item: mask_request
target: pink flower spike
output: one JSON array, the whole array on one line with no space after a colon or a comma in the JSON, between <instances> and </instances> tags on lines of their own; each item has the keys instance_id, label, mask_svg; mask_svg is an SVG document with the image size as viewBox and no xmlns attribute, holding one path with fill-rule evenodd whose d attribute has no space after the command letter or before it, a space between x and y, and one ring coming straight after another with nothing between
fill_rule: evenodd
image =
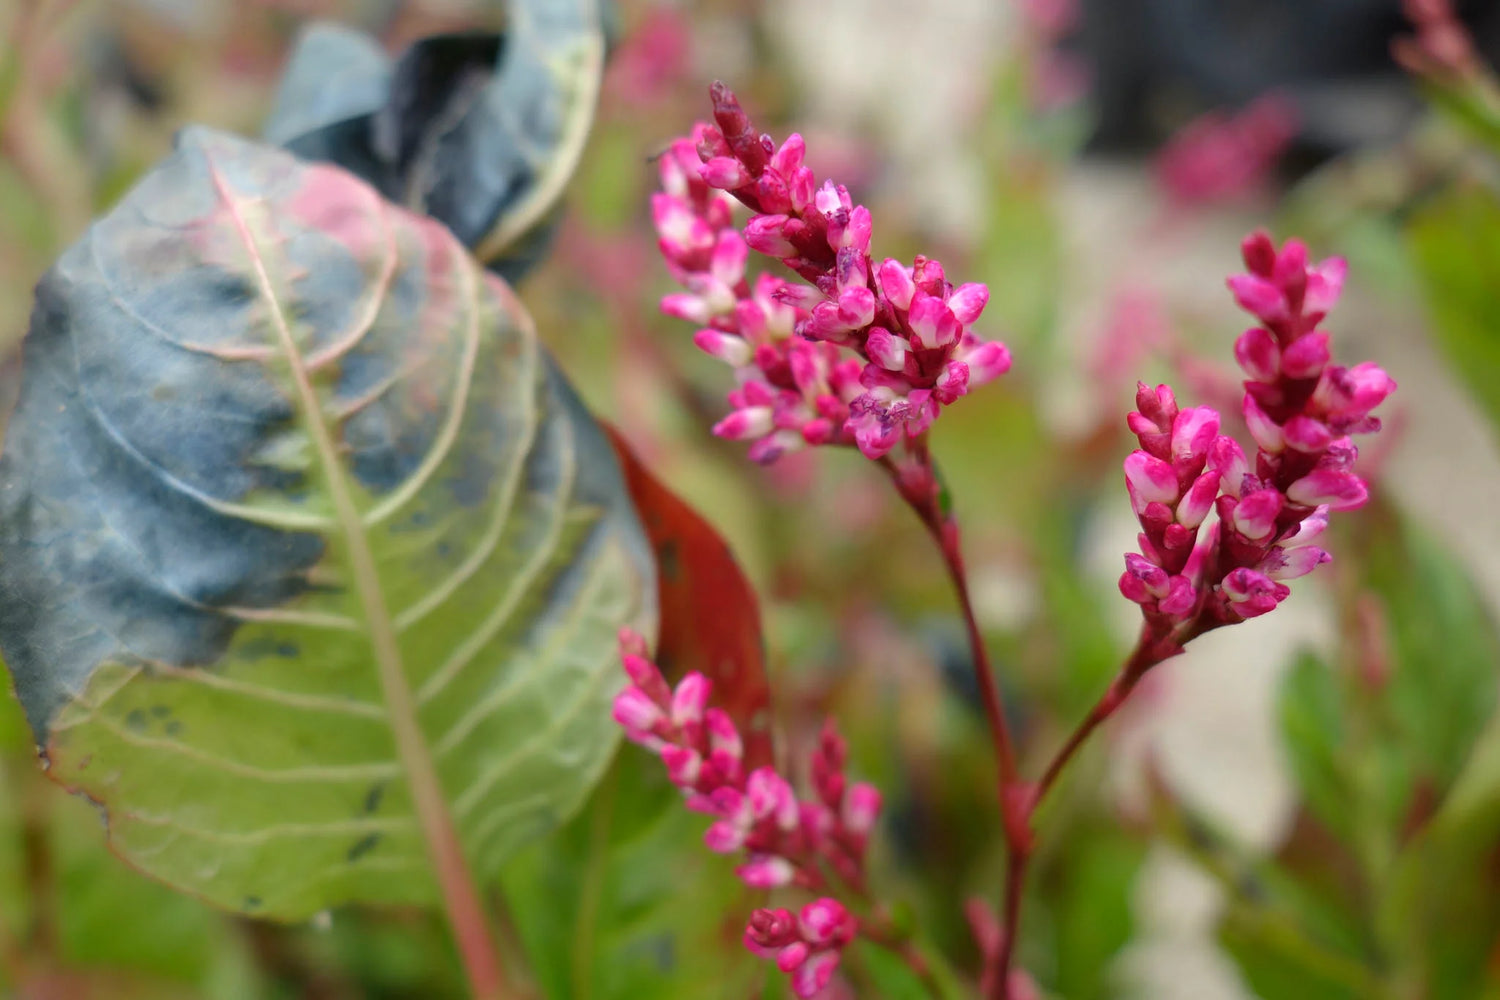
<instances>
[{"instance_id":1,"label":"pink flower spike","mask_svg":"<svg viewBox=\"0 0 1500 1000\"><path fill-rule=\"evenodd\" d=\"M878 279L882 292L892 305L901 310L909 310L916 288L910 270L896 260L887 257L882 263L878 271Z\"/></svg>"},{"instance_id":2,"label":"pink flower spike","mask_svg":"<svg viewBox=\"0 0 1500 1000\"><path fill-rule=\"evenodd\" d=\"M1281 373L1281 352L1273 335L1263 327L1254 327L1245 331L1234 345L1234 352L1238 362L1251 379L1266 382L1274 381Z\"/></svg>"},{"instance_id":3,"label":"pink flower spike","mask_svg":"<svg viewBox=\"0 0 1500 1000\"><path fill-rule=\"evenodd\" d=\"M1252 436L1260 447L1267 452L1278 453L1285 447L1282 430L1262 409L1248 392L1243 399L1243 415Z\"/></svg>"},{"instance_id":4,"label":"pink flower spike","mask_svg":"<svg viewBox=\"0 0 1500 1000\"><path fill-rule=\"evenodd\" d=\"M1368 498L1368 489L1363 480L1352 472L1332 469L1318 468L1293 483L1286 491L1288 499L1295 503L1307 506L1327 505L1331 511L1352 510L1362 506Z\"/></svg>"},{"instance_id":5,"label":"pink flower spike","mask_svg":"<svg viewBox=\"0 0 1500 1000\"><path fill-rule=\"evenodd\" d=\"M1137 450L1127 457L1123 465L1128 485L1137 503L1136 513L1142 513L1146 505L1151 502L1174 503L1179 497L1177 475L1170 464L1143 451Z\"/></svg>"},{"instance_id":6,"label":"pink flower spike","mask_svg":"<svg viewBox=\"0 0 1500 1000\"><path fill-rule=\"evenodd\" d=\"M771 889L791 884L796 875L796 867L786 858L773 855L754 855L747 863L736 868L736 874L751 888Z\"/></svg>"},{"instance_id":7,"label":"pink flower spike","mask_svg":"<svg viewBox=\"0 0 1500 1000\"><path fill-rule=\"evenodd\" d=\"M1235 275L1228 280L1229 287L1240 307L1265 322L1272 323L1287 319L1290 315L1290 309L1281 289L1270 281L1254 275Z\"/></svg>"},{"instance_id":8,"label":"pink flower spike","mask_svg":"<svg viewBox=\"0 0 1500 1000\"><path fill-rule=\"evenodd\" d=\"M960 286L949 296L947 304L960 324L967 326L976 321L986 306L990 295L987 285L980 283L967 283Z\"/></svg>"},{"instance_id":9,"label":"pink flower spike","mask_svg":"<svg viewBox=\"0 0 1500 1000\"><path fill-rule=\"evenodd\" d=\"M709 328L702 328L694 336L694 344L702 351L734 367L742 367L750 363L752 355L752 347L744 338Z\"/></svg>"},{"instance_id":10,"label":"pink flower spike","mask_svg":"<svg viewBox=\"0 0 1500 1000\"><path fill-rule=\"evenodd\" d=\"M687 674L678 684L671 703L671 720L674 726L680 727L692 724L701 724L707 702L711 692L711 682L702 674L695 671Z\"/></svg>"}]
</instances>

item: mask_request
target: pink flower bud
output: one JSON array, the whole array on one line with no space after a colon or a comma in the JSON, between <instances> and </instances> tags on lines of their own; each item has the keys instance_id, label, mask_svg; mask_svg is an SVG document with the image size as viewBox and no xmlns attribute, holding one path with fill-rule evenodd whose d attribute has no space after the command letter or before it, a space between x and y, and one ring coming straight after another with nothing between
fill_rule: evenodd
<instances>
[{"instance_id":1,"label":"pink flower bud","mask_svg":"<svg viewBox=\"0 0 1500 1000\"><path fill-rule=\"evenodd\" d=\"M718 235L710 261L710 270L713 276L724 285L732 288L743 279L749 248L740 234L731 229L725 229Z\"/></svg>"},{"instance_id":2,"label":"pink flower bud","mask_svg":"<svg viewBox=\"0 0 1500 1000\"><path fill-rule=\"evenodd\" d=\"M716 436L730 440L744 440L762 437L773 430L773 411L769 406L743 408L733 412L714 425L711 432Z\"/></svg>"},{"instance_id":3,"label":"pink flower bud","mask_svg":"<svg viewBox=\"0 0 1500 1000\"><path fill-rule=\"evenodd\" d=\"M768 168L785 178L789 178L803 166L805 154L805 141L799 133L791 133L769 160Z\"/></svg>"},{"instance_id":4,"label":"pink flower bud","mask_svg":"<svg viewBox=\"0 0 1500 1000\"><path fill-rule=\"evenodd\" d=\"M1286 299L1280 288L1265 278L1249 274L1232 276L1227 283L1241 308L1267 323L1273 323L1289 318L1290 312Z\"/></svg>"},{"instance_id":5,"label":"pink flower bud","mask_svg":"<svg viewBox=\"0 0 1500 1000\"><path fill-rule=\"evenodd\" d=\"M1287 491L1287 496L1292 502L1306 506L1327 505L1330 510L1336 511L1356 509L1364 504L1368 497L1368 489L1364 481L1352 472L1323 468L1318 468L1291 484Z\"/></svg>"},{"instance_id":6,"label":"pink flower bud","mask_svg":"<svg viewBox=\"0 0 1500 1000\"><path fill-rule=\"evenodd\" d=\"M791 884L796 874L795 866L785 858L773 855L755 855L746 863L736 868L736 874L749 886L753 888L771 889Z\"/></svg>"},{"instance_id":7,"label":"pink flower bud","mask_svg":"<svg viewBox=\"0 0 1500 1000\"><path fill-rule=\"evenodd\" d=\"M835 899L823 897L803 905L798 915L798 925L802 939L814 946L843 945L852 939L856 925L854 918L844 906Z\"/></svg>"},{"instance_id":8,"label":"pink flower bud","mask_svg":"<svg viewBox=\"0 0 1500 1000\"><path fill-rule=\"evenodd\" d=\"M847 329L859 329L869 325L874 320L875 306L875 295L868 287L859 286L846 289L840 294L838 302L838 317Z\"/></svg>"},{"instance_id":9,"label":"pink flower bud","mask_svg":"<svg viewBox=\"0 0 1500 1000\"><path fill-rule=\"evenodd\" d=\"M698 752L690 748L669 744L662 747L660 751L661 759L667 770L669 779L677 786L690 788L697 783L702 769L702 757Z\"/></svg>"},{"instance_id":10,"label":"pink flower bud","mask_svg":"<svg viewBox=\"0 0 1500 1000\"><path fill-rule=\"evenodd\" d=\"M844 227L840 240L840 247L853 249L862 255L867 255L872 237L872 223L870 211L865 206L861 205L856 207L850 212L848 224Z\"/></svg>"},{"instance_id":11,"label":"pink flower bud","mask_svg":"<svg viewBox=\"0 0 1500 1000\"><path fill-rule=\"evenodd\" d=\"M817 952L799 967L792 976L792 985L794 994L803 1000L817 996L827 987L840 961L840 952L831 950Z\"/></svg>"},{"instance_id":12,"label":"pink flower bud","mask_svg":"<svg viewBox=\"0 0 1500 1000\"><path fill-rule=\"evenodd\" d=\"M1243 401L1243 415L1252 436L1261 449L1274 454L1281 451L1285 447L1281 428L1262 410L1251 395L1247 392Z\"/></svg>"},{"instance_id":13,"label":"pink flower bud","mask_svg":"<svg viewBox=\"0 0 1500 1000\"><path fill-rule=\"evenodd\" d=\"M967 393L970 378L968 366L961 361L953 360L947 363L934 383L934 394L941 403L949 404Z\"/></svg>"},{"instance_id":14,"label":"pink flower bud","mask_svg":"<svg viewBox=\"0 0 1500 1000\"><path fill-rule=\"evenodd\" d=\"M1222 582L1221 589L1227 599L1229 608L1240 617L1246 619L1259 616L1272 610L1291 592L1288 588L1251 569L1241 568L1232 571Z\"/></svg>"},{"instance_id":15,"label":"pink flower bud","mask_svg":"<svg viewBox=\"0 0 1500 1000\"><path fill-rule=\"evenodd\" d=\"M694 345L706 353L735 367L742 367L750 362L752 355L752 348L746 340L732 334L726 334L710 328L699 329L694 336Z\"/></svg>"},{"instance_id":16,"label":"pink flower bud","mask_svg":"<svg viewBox=\"0 0 1500 1000\"><path fill-rule=\"evenodd\" d=\"M758 252L778 259L794 256L797 252L795 246L784 236L789 218L784 215L758 215L751 218L746 224L743 235L745 241L750 248Z\"/></svg>"},{"instance_id":17,"label":"pink flower bud","mask_svg":"<svg viewBox=\"0 0 1500 1000\"><path fill-rule=\"evenodd\" d=\"M1012 363L1011 353L1004 343L997 341L981 342L975 341L974 345L962 351L959 357L969 368L969 386L977 386L989 382L1010 370Z\"/></svg>"},{"instance_id":18,"label":"pink flower bud","mask_svg":"<svg viewBox=\"0 0 1500 1000\"><path fill-rule=\"evenodd\" d=\"M910 345L905 339L895 335L881 327L874 327L865 342L865 350L872 362L889 371L900 372L904 369Z\"/></svg>"},{"instance_id":19,"label":"pink flower bud","mask_svg":"<svg viewBox=\"0 0 1500 1000\"><path fill-rule=\"evenodd\" d=\"M737 760L743 756L743 745L741 737L732 719L724 710L717 708L708 708L705 713L704 722L712 750L726 754Z\"/></svg>"},{"instance_id":20,"label":"pink flower bud","mask_svg":"<svg viewBox=\"0 0 1500 1000\"><path fill-rule=\"evenodd\" d=\"M612 718L630 733L648 734L659 722L666 720L666 713L644 691L632 685L625 688L614 699L612 710Z\"/></svg>"},{"instance_id":21,"label":"pink flower bud","mask_svg":"<svg viewBox=\"0 0 1500 1000\"><path fill-rule=\"evenodd\" d=\"M712 316L707 302L700 296L685 292L665 294L660 302L660 311L667 315L701 325L706 324Z\"/></svg>"},{"instance_id":22,"label":"pink flower bud","mask_svg":"<svg viewBox=\"0 0 1500 1000\"><path fill-rule=\"evenodd\" d=\"M1263 541L1270 536L1275 527L1275 523L1284 503L1281 493L1274 489L1264 489L1245 494L1233 508L1232 525L1239 534L1253 541Z\"/></svg>"},{"instance_id":23,"label":"pink flower bud","mask_svg":"<svg viewBox=\"0 0 1500 1000\"><path fill-rule=\"evenodd\" d=\"M1225 494L1236 497L1240 494L1242 482L1248 471L1248 462L1242 447L1232 438L1221 435L1210 445L1209 466L1219 472L1221 488Z\"/></svg>"},{"instance_id":24,"label":"pink flower bud","mask_svg":"<svg viewBox=\"0 0 1500 1000\"><path fill-rule=\"evenodd\" d=\"M1318 376L1330 360L1329 339L1327 332L1316 331L1299 338L1287 347L1283 355L1282 364L1282 372L1287 378L1304 379Z\"/></svg>"},{"instance_id":25,"label":"pink flower bud","mask_svg":"<svg viewBox=\"0 0 1500 1000\"><path fill-rule=\"evenodd\" d=\"M1303 307L1305 314L1322 315L1330 311L1339 299L1347 273L1347 261L1341 257L1334 257L1321 262L1318 266L1308 269L1306 289L1304 295Z\"/></svg>"},{"instance_id":26,"label":"pink flower bud","mask_svg":"<svg viewBox=\"0 0 1500 1000\"><path fill-rule=\"evenodd\" d=\"M1324 549L1309 545L1292 548L1277 546L1271 549L1256 568L1270 579L1278 581L1297 578L1309 573L1319 565L1331 561L1331 557Z\"/></svg>"},{"instance_id":27,"label":"pink flower bud","mask_svg":"<svg viewBox=\"0 0 1500 1000\"><path fill-rule=\"evenodd\" d=\"M1243 259L1248 270L1253 274L1269 278L1274 270L1277 256L1274 244L1265 230L1257 230L1242 241L1241 247Z\"/></svg>"},{"instance_id":28,"label":"pink flower bud","mask_svg":"<svg viewBox=\"0 0 1500 1000\"><path fill-rule=\"evenodd\" d=\"M1178 524L1190 529L1197 528L1202 522L1212 508L1219 491L1220 475L1218 471L1210 469L1199 476L1189 488L1176 508L1175 519Z\"/></svg>"},{"instance_id":29,"label":"pink flower bud","mask_svg":"<svg viewBox=\"0 0 1500 1000\"><path fill-rule=\"evenodd\" d=\"M986 306L990 295L987 285L980 283L967 283L960 286L949 296L947 304L960 324L967 326L975 322Z\"/></svg>"},{"instance_id":30,"label":"pink flower bud","mask_svg":"<svg viewBox=\"0 0 1500 1000\"><path fill-rule=\"evenodd\" d=\"M947 346L956 340L960 331L958 322L945 303L939 298L919 291L913 298L908 317L908 322L913 332L914 343L923 348L934 349Z\"/></svg>"},{"instance_id":31,"label":"pink flower bud","mask_svg":"<svg viewBox=\"0 0 1500 1000\"><path fill-rule=\"evenodd\" d=\"M1250 378L1266 382L1274 381L1281 372L1281 353L1274 336L1263 327L1254 327L1245 331L1236 342L1234 348L1236 359Z\"/></svg>"},{"instance_id":32,"label":"pink flower bud","mask_svg":"<svg viewBox=\"0 0 1500 1000\"><path fill-rule=\"evenodd\" d=\"M794 943L798 938L799 933L795 915L785 908L761 908L752 912L746 928L746 938L747 944L753 943L751 950L779 948Z\"/></svg>"},{"instance_id":33,"label":"pink flower bud","mask_svg":"<svg viewBox=\"0 0 1500 1000\"><path fill-rule=\"evenodd\" d=\"M746 793L752 816L757 820L771 818L780 829L788 831L796 828L798 820L797 800L790 784L771 767L761 767L750 773L746 786Z\"/></svg>"},{"instance_id":34,"label":"pink flower bud","mask_svg":"<svg viewBox=\"0 0 1500 1000\"><path fill-rule=\"evenodd\" d=\"M673 694L671 706L671 720L673 725L678 727L702 723L705 707L711 692L711 682L702 674L695 671L687 674L678 684Z\"/></svg>"},{"instance_id":35,"label":"pink flower bud","mask_svg":"<svg viewBox=\"0 0 1500 1000\"><path fill-rule=\"evenodd\" d=\"M910 270L894 259L887 258L882 263L878 271L878 280L882 291L887 300L898 309L904 311L909 309L916 289Z\"/></svg>"},{"instance_id":36,"label":"pink flower bud","mask_svg":"<svg viewBox=\"0 0 1500 1000\"><path fill-rule=\"evenodd\" d=\"M868 783L854 783L847 790L843 799L841 821L843 826L850 833L860 838L868 836L877 821L882 805L882 796L878 789Z\"/></svg>"},{"instance_id":37,"label":"pink flower bud","mask_svg":"<svg viewBox=\"0 0 1500 1000\"><path fill-rule=\"evenodd\" d=\"M797 941L781 949L780 953L776 957L776 964L779 970L784 973L791 973L805 963L811 953L811 947L806 943Z\"/></svg>"},{"instance_id":38,"label":"pink flower bud","mask_svg":"<svg viewBox=\"0 0 1500 1000\"><path fill-rule=\"evenodd\" d=\"M700 165L699 171L701 179L711 187L726 190L734 190L750 183L752 179L748 170L737 160L729 156L715 156Z\"/></svg>"},{"instance_id":39,"label":"pink flower bud","mask_svg":"<svg viewBox=\"0 0 1500 1000\"><path fill-rule=\"evenodd\" d=\"M1218 435L1220 424L1220 415L1211 407L1201 406L1179 411L1173 422L1171 446L1173 462L1179 467L1196 468L1205 460L1210 446Z\"/></svg>"},{"instance_id":40,"label":"pink flower bud","mask_svg":"<svg viewBox=\"0 0 1500 1000\"><path fill-rule=\"evenodd\" d=\"M1327 528L1329 517L1329 507L1325 505L1317 507L1314 511L1302 520L1294 533L1281 540L1281 546L1288 548L1308 545L1322 534Z\"/></svg>"},{"instance_id":41,"label":"pink flower bud","mask_svg":"<svg viewBox=\"0 0 1500 1000\"><path fill-rule=\"evenodd\" d=\"M1137 514L1143 513L1146 505L1151 502L1174 503L1179 499L1177 475L1170 464L1143 451L1137 450L1124 461L1124 469Z\"/></svg>"},{"instance_id":42,"label":"pink flower bud","mask_svg":"<svg viewBox=\"0 0 1500 1000\"><path fill-rule=\"evenodd\" d=\"M1334 439L1334 435L1327 425L1316 419L1300 414L1288 421L1282 430L1286 445L1293 450L1315 455L1325 450Z\"/></svg>"}]
</instances>

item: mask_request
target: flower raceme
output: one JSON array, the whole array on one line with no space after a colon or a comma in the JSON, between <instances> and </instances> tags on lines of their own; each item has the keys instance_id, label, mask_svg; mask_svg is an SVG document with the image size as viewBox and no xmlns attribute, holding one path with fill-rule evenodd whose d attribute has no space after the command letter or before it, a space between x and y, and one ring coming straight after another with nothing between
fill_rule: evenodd
<instances>
[{"instance_id":1,"label":"flower raceme","mask_svg":"<svg viewBox=\"0 0 1500 1000\"><path fill-rule=\"evenodd\" d=\"M871 785L846 781L847 747L830 720L822 730L809 767L815 797L799 800L791 784L772 766L746 771L743 764L743 741L731 717L711 704L712 683L700 673L689 673L673 689L650 660L644 638L627 629L620 633L621 662L630 682L615 699L613 714L629 739L658 754L671 781L683 791L688 808L713 818L703 838L710 851L727 854L743 852L746 860L735 871L748 886L764 889L794 886L816 891L828 887L830 874L855 891L864 892L866 847L882 806L880 793ZM795 917L785 910L756 910L745 933L746 945L759 954L774 958L799 997L810 997L827 983L859 924L835 899L823 898L807 905Z\"/></svg>"},{"instance_id":2,"label":"flower raceme","mask_svg":"<svg viewBox=\"0 0 1500 1000\"><path fill-rule=\"evenodd\" d=\"M659 248L672 274L685 290L662 299L663 312L699 325L695 345L734 367L740 386L728 397L733 411L713 429L720 437L753 441L749 457L764 464L805 445L854 444L868 457L881 458L904 440L922 436L944 406L1010 369L1011 355L1003 343L984 340L969 329L988 303L988 286L976 283L953 286L939 261L918 255L913 264L871 258L872 215L841 186L825 180L821 186L804 162L805 142L795 133L778 147L768 135L758 133L733 94L720 83L711 88L715 125L697 124L691 138L676 140L660 159L661 190L651 201ZM749 250L780 260L800 281L762 274L752 283L746 272ZM732 223L735 202L751 210L743 230Z\"/></svg>"},{"instance_id":3,"label":"flower raceme","mask_svg":"<svg viewBox=\"0 0 1500 1000\"><path fill-rule=\"evenodd\" d=\"M1327 526L1329 512L1358 508L1368 497L1368 485L1352 470L1358 452L1349 435L1378 432L1381 422L1371 413L1397 386L1384 370L1369 361L1349 368L1331 363L1328 333L1317 328L1339 298L1347 267L1341 258L1310 265L1305 245L1293 239L1278 250L1266 234L1258 231L1241 244L1247 270L1227 282L1238 304L1260 322L1238 338L1234 353L1246 375L1242 413L1257 447L1253 465L1238 441L1220 433L1220 414L1206 406L1180 410L1170 388L1138 386L1137 409L1127 419L1141 446L1125 462L1127 488L1141 525L1140 552L1128 554L1120 585L1123 595L1141 605L1149 629L1164 637L1185 624L1187 635L1271 612L1290 592L1283 581L1304 575L1331 558L1316 542ZM1198 529L1211 509L1218 519L1199 539Z\"/></svg>"}]
</instances>

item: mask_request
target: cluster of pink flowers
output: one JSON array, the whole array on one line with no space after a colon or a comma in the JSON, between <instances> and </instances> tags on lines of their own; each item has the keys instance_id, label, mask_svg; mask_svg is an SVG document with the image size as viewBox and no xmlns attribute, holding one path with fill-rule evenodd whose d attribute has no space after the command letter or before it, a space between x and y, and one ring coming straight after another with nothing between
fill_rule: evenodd
<instances>
[{"instance_id":1,"label":"cluster of pink flowers","mask_svg":"<svg viewBox=\"0 0 1500 1000\"><path fill-rule=\"evenodd\" d=\"M1238 338L1234 353L1246 374L1243 416L1258 447L1253 466L1235 439L1219 434L1220 415L1208 406L1179 410L1170 388L1139 386L1136 411L1127 419L1141 446L1125 462L1127 486L1142 527L1139 554L1128 554L1120 586L1123 595L1141 605L1148 623L1163 636L1185 622L1196 621L1200 631L1272 611L1290 592L1282 581L1306 574L1331 557L1315 544L1333 511L1355 509L1367 500L1368 486L1352 469L1358 453L1349 435L1378 431L1381 422L1371 413L1396 387L1381 367L1369 362L1349 367L1331 364L1327 333L1317 328L1341 293L1347 265L1337 258L1311 266L1303 243L1291 239L1279 251L1265 233L1256 232L1241 245L1248 272L1228 279L1237 303L1261 322ZM1199 541L1198 528L1212 507L1219 518Z\"/></svg>"},{"instance_id":2,"label":"cluster of pink flowers","mask_svg":"<svg viewBox=\"0 0 1500 1000\"><path fill-rule=\"evenodd\" d=\"M663 191L653 197L652 210L663 258L685 291L664 297L662 311L700 325L694 342L706 352L734 366L740 386L729 396L733 412L713 429L720 436L754 441L750 457L764 463L803 445L856 444L870 458L880 458L905 439L921 437L944 406L1010 369L1010 352L1000 341L984 341L968 329L988 303L988 287L975 283L953 287L938 261L918 255L910 268L891 258L876 264L870 256L871 216L865 206L855 206L845 188L827 180L820 186L804 161L804 141L795 133L779 146L756 130L732 93L718 83L712 89L716 125L698 123L691 139L677 140L660 160ZM750 249L781 260L802 282L762 274L751 287L745 271ZM733 201L749 207L751 216L741 232L733 224Z\"/></svg>"},{"instance_id":3,"label":"cluster of pink flowers","mask_svg":"<svg viewBox=\"0 0 1500 1000\"><path fill-rule=\"evenodd\" d=\"M1204 114L1176 133L1157 157L1155 165L1158 182L1181 205L1200 205L1233 200L1258 190L1296 136L1299 126L1295 106L1278 94L1264 96L1232 115L1217 111Z\"/></svg>"},{"instance_id":4,"label":"cluster of pink flowers","mask_svg":"<svg viewBox=\"0 0 1500 1000\"><path fill-rule=\"evenodd\" d=\"M871 785L846 781L847 747L831 721L824 726L809 764L815 798L799 800L790 782L770 765L745 771L742 738L729 714L709 704L712 685L701 673L688 673L673 690L649 657L644 638L627 629L620 634L622 664L630 682L615 699L613 714L629 739L659 754L671 781L684 792L687 807L714 818L705 835L705 844L716 853L744 852L747 860L735 870L741 879L754 888L797 886L816 891L828 886L830 872L844 885L863 892L867 846L881 807L881 794ZM833 899L821 899L805 908L797 919L781 924L776 911L757 911L746 933L747 944L758 953L773 954L781 970L791 974L798 996L810 996L826 983L858 926L852 915Z\"/></svg>"}]
</instances>

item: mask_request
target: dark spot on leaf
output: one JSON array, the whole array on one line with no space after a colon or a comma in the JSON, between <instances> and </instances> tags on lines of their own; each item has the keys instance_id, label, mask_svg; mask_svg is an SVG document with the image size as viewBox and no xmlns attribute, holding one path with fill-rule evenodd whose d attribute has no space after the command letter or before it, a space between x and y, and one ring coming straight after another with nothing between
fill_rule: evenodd
<instances>
[{"instance_id":1,"label":"dark spot on leaf","mask_svg":"<svg viewBox=\"0 0 1500 1000\"><path fill-rule=\"evenodd\" d=\"M434 550L436 555L440 558L445 559L452 553L452 545L446 541L442 541L436 545Z\"/></svg>"},{"instance_id":2,"label":"dark spot on leaf","mask_svg":"<svg viewBox=\"0 0 1500 1000\"><path fill-rule=\"evenodd\" d=\"M371 786L366 795L363 805L363 813L372 814L378 810L385 790L385 782L380 782Z\"/></svg>"},{"instance_id":3,"label":"dark spot on leaf","mask_svg":"<svg viewBox=\"0 0 1500 1000\"><path fill-rule=\"evenodd\" d=\"M277 656L285 658L296 658L299 654L299 648L295 643L286 642L276 646L275 652Z\"/></svg>"},{"instance_id":4,"label":"dark spot on leaf","mask_svg":"<svg viewBox=\"0 0 1500 1000\"><path fill-rule=\"evenodd\" d=\"M378 833L371 833L362 838L351 846L347 853L347 861L353 864L376 847L381 839L382 835Z\"/></svg>"},{"instance_id":5,"label":"dark spot on leaf","mask_svg":"<svg viewBox=\"0 0 1500 1000\"><path fill-rule=\"evenodd\" d=\"M258 909L263 903L262 899L257 896L251 895L244 898L242 908L248 911Z\"/></svg>"},{"instance_id":6,"label":"dark spot on leaf","mask_svg":"<svg viewBox=\"0 0 1500 1000\"><path fill-rule=\"evenodd\" d=\"M171 715L173 710L168 706L163 704L159 704L151 707L150 711L151 715L159 719L164 719Z\"/></svg>"},{"instance_id":7,"label":"dark spot on leaf","mask_svg":"<svg viewBox=\"0 0 1500 1000\"><path fill-rule=\"evenodd\" d=\"M172 720L165 725L165 733L169 736L177 736L183 731L183 724L177 720Z\"/></svg>"},{"instance_id":8,"label":"dark spot on leaf","mask_svg":"<svg viewBox=\"0 0 1500 1000\"><path fill-rule=\"evenodd\" d=\"M132 732L139 733L143 732L147 729L148 721L146 713L139 709L133 709L127 715L125 719L125 727Z\"/></svg>"}]
</instances>

